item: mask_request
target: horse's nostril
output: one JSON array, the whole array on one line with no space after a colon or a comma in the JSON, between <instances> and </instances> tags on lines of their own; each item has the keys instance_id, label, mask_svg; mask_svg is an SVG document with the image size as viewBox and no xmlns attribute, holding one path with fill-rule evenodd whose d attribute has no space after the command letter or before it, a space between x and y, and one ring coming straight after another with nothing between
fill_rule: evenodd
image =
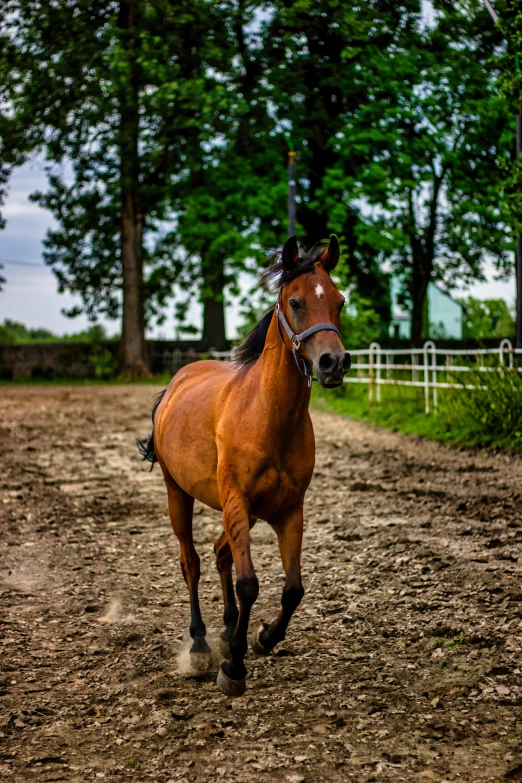
<instances>
[{"instance_id":1,"label":"horse's nostril","mask_svg":"<svg viewBox=\"0 0 522 783\"><path fill-rule=\"evenodd\" d=\"M349 371L351 367L351 358L349 353L345 353L341 362L341 367L343 371L345 373Z\"/></svg>"},{"instance_id":2,"label":"horse's nostril","mask_svg":"<svg viewBox=\"0 0 522 783\"><path fill-rule=\"evenodd\" d=\"M319 366L322 371L327 373L333 371L336 366L337 362L336 358L332 354L328 353L321 354L319 361Z\"/></svg>"}]
</instances>

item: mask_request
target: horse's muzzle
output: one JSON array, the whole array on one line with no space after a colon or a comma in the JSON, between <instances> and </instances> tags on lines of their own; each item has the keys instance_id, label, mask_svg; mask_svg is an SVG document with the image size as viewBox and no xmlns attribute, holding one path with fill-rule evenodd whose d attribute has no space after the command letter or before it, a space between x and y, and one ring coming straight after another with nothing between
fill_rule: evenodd
<instances>
[{"instance_id":1,"label":"horse's muzzle","mask_svg":"<svg viewBox=\"0 0 522 783\"><path fill-rule=\"evenodd\" d=\"M351 369L351 358L349 353L345 352L336 353L326 352L320 356L316 370L317 377L322 386L329 388L336 387L342 384L345 374Z\"/></svg>"}]
</instances>

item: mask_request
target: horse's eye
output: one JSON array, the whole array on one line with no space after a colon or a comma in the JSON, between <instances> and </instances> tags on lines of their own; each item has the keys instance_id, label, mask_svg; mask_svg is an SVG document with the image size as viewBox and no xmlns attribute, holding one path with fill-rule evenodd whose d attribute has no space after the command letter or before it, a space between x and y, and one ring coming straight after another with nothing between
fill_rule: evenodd
<instances>
[{"instance_id":1,"label":"horse's eye","mask_svg":"<svg viewBox=\"0 0 522 783\"><path fill-rule=\"evenodd\" d=\"M339 304L339 310L342 311L342 310L346 304L346 301L343 297L343 299Z\"/></svg>"},{"instance_id":2,"label":"horse's eye","mask_svg":"<svg viewBox=\"0 0 522 783\"><path fill-rule=\"evenodd\" d=\"M300 309L300 303L296 300L295 299L291 299L290 302L289 302L292 309L292 310L296 311Z\"/></svg>"}]
</instances>

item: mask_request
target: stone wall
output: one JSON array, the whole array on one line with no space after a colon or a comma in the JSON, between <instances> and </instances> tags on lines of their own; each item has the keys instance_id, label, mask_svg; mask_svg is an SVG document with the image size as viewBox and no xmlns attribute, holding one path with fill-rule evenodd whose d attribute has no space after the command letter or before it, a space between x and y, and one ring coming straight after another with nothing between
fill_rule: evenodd
<instances>
[{"instance_id":1,"label":"stone wall","mask_svg":"<svg viewBox=\"0 0 522 783\"><path fill-rule=\"evenodd\" d=\"M96 368L117 365L119 350L119 341L104 341L95 345L86 342L70 343L28 343L0 344L0 378L5 380L14 379L93 378L97 377ZM199 341L153 341L147 341L147 348L151 370L155 373L168 372L172 373L182 365L198 359L200 355L209 350Z\"/></svg>"},{"instance_id":2,"label":"stone wall","mask_svg":"<svg viewBox=\"0 0 522 783\"><path fill-rule=\"evenodd\" d=\"M0 377L4 379L14 379L27 378L38 379L95 377L95 364L92 360L93 345L85 342L72 343L0 344ZM112 353L111 347L117 357L118 345L109 341L102 347Z\"/></svg>"}]
</instances>

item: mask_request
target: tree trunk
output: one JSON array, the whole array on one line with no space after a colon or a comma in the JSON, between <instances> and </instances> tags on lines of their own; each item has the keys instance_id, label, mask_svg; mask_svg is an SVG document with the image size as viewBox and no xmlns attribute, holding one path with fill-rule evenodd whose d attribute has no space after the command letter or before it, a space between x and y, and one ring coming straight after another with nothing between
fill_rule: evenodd
<instances>
[{"instance_id":1,"label":"tree trunk","mask_svg":"<svg viewBox=\"0 0 522 783\"><path fill-rule=\"evenodd\" d=\"M229 344L226 339L225 322L224 290L225 284L224 264L222 260L211 259L202 259L203 273L203 288L202 292L203 316L202 346L205 351L211 348L220 351L227 350Z\"/></svg>"},{"instance_id":2,"label":"tree trunk","mask_svg":"<svg viewBox=\"0 0 522 783\"><path fill-rule=\"evenodd\" d=\"M140 377L152 377L147 365L146 354L143 291L142 244L142 222L141 215L136 213L135 205L130 190L124 190L122 198L121 247L121 255L123 279L123 308L121 354L121 377L128 379Z\"/></svg>"},{"instance_id":3,"label":"tree trunk","mask_svg":"<svg viewBox=\"0 0 522 783\"><path fill-rule=\"evenodd\" d=\"M422 261L418 259L414 259L414 263L412 277L412 297L413 303L411 323L411 342L414 347L421 347L423 342L424 315L427 297L428 285L430 281L430 272L425 267Z\"/></svg>"},{"instance_id":4,"label":"tree trunk","mask_svg":"<svg viewBox=\"0 0 522 783\"><path fill-rule=\"evenodd\" d=\"M447 169L445 166L441 175L436 177L434 168L433 190L429 208L429 222L420 238L418 234L412 191L408 192L408 203L410 227L411 234L410 238L412 253L412 269L411 290L413 306L411 324L411 342L414 347L421 347L425 336L424 331L424 318L428 288L433 272L435 253L435 238L437 226L438 208L438 199Z\"/></svg>"},{"instance_id":5,"label":"tree trunk","mask_svg":"<svg viewBox=\"0 0 522 783\"><path fill-rule=\"evenodd\" d=\"M140 79L137 48L140 42L135 30L136 18L135 2L120 2L119 21L128 58L130 75L129 84L122 89L120 104L121 207L121 256L123 287L123 305L120 378L129 379L152 376L148 368L145 339L144 295L143 284L143 219L140 196L139 159L139 99Z\"/></svg>"}]
</instances>

